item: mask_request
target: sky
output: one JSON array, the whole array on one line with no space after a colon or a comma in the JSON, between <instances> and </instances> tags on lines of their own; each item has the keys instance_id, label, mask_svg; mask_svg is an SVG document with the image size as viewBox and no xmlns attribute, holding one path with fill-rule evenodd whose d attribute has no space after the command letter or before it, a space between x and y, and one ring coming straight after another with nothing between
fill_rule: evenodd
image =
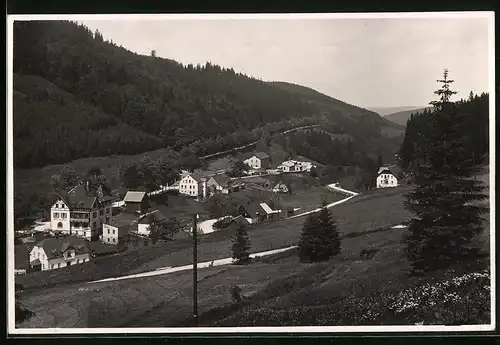
<instances>
[{"instance_id":1,"label":"sky","mask_svg":"<svg viewBox=\"0 0 500 345\"><path fill-rule=\"evenodd\" d=\"M267 81L283 81L303 85L351 104L368 108L379 107L425 106L436 97L433 93L439 86L435 79L441 79L444 68L449 69L449 77L455 80L453 87L458 93L457 98L466 98L472 89L475 93L487 92L489 83L488 54L488 18L462 18L383 18L358 19L320 18L310 19L149 19L78 20L94 31L98 29L105 38L134 52L149 55L152 49L156 51L157 56L172 59L185 64L203 64L207 61Z\"/></svg>"}]
</instances>

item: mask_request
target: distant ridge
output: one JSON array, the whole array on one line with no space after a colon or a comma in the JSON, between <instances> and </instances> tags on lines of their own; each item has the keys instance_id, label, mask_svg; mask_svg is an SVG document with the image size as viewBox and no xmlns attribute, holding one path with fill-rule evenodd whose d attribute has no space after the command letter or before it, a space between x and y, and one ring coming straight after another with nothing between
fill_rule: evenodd
<instances>
[{"instance_id":1,"label":"distant ridge","mask_svg":"<svg viewBox=\"0 0 500 345\"><path fill-rule=\"evenodd\" d=\"M406 126L407 120L410 118L411 114L422 112L426 109L430 109L430 107L426 107L428 108L420 108L411 110L401 111L384 116L384 118L394 123L404 126Z\"/></svg>"},{"instance_id":2,"label":"distant ridge","mask_svg":"<svg viewBox=\"0 0 500 345\"><path fill-rule=\"evenodd\" d=\"M396 113L406 111L414 111L416 110L425 108L425 106L401 106L399 107L367 107L366 109L370 110L384 117Z\"/></svg>"}]
</instances>

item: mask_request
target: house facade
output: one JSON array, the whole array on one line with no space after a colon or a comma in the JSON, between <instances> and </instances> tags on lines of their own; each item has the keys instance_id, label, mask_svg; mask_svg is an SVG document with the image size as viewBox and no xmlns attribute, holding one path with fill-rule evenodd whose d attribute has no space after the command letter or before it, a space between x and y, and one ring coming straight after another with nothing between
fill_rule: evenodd
<instances>
[{"instance_id":1,"label":"house facade","mask_svg":"<svg viewBox=\"0 0 500 345\"><path fill-rule=\"evenodd\" d=\"M59 193L57 199L51 207L50 224L51 230L58 231L68 235L74 235L88 239L94 238L102 233L102 224L111 217L112 210L113 198L109 196L98 195L94 196L89 193L82 184L72 189L68 192Z\"/></svg>"},{"instance_id":2,"label":"house facade","mask_svg":"<svg viewBox=\"0 0 500 345\"><path fill-rule=\"evenodd\" d=\"M207 195L207 183L206 178L202 177L197 174L193 174L189 173L179 181L179 193L182 194L197 198L199 200L205 199Z\"/></svg>"},{"instance_id":3,"label":"house facade","mask_svg":"<svg viewBox=\"0 0 500 345\"><path fill-rule=\"evenodd\" d=\"M116 216L112 217L109 221L103 224L103 228L102 241L107 244L116 245L123 243L127 238L129 233L134 230L135 227L137 227L137 215L129 213L121 213Z\"/></svg>"},{"instance_id":4,"label":"house facade","mask_svg":"<svg viewBox=\"0 0 500 345\"><path fill-rule=\"evenodd\" d=\"M261 152L257 153L251 157L243 161L247 164L247 165L254 169L266 169L270 167L270 156L265 153Z\"/></svg>"},{"instance_id":5,"label":"house facade","mask_svg":"<svg viewBox=\"0 0 500 345\"><path fill-rule=\"evenodd\" d=\"M64 238L51 238L45 239L34 246L30 253L30 265L35 266L40 265L41 271L56 269L86 262L91 261L91 251L88 242L76 236L69 236Z\"/></svg>"},{"instance_id":6,"label":"house facade","mask_svg":"<svg viewBox=\"0 0 500 345\"><path fill-rule=\"evenodd\" d=\"M219 192L223 194L229 194L231 190L231 180L228 176L224 174L219 174L221 175L215 175L210 177L207 182L207 188L209 193L211 194L215 194Z\"/></svg>"},{"instance_id":7,"label":"house facade","mask_svg":"<svg viewBox=\"0 0 500 345\"><path fill-rule=\"evenodd\" d=\"M238 209L238 214L247 219L248 223L253 224L268 220L273 218L277 211L273 211L266 203L252 202L253 203L244 204L240 205Z\"/></svg>"},{"instance_id":8,"label":"house facade","mask_svg":"<svg viewBox=\"0 0 500 345\"><path fill-rule=\"evenodd\" d=\"M316 166L309 162L304 162L293 160L289 160L282 162L282 164L278 166L277 170L284 172L293 172L312 171L310 170Z\"/></svg>"},{"instance_id":9,"label":"house facade","mask_svg":"<svg viewBox=\"0 0 500 345\"><path fill-rule=\"evenodd\" d=\"M398 180L394 173L393 172L390 167L381 167L378 172L376 180L376 187L378 188L382 188L397 187L398 185Z\"/></svg>"}]
</instances>

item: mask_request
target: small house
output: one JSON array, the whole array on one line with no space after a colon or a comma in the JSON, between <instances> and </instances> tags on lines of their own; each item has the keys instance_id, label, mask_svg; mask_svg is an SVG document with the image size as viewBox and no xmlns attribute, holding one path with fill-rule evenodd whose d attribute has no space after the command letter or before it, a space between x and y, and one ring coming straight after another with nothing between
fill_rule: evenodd
<instances>
[{"instance_id":1,"label":"small house","mask_svg":"<svg viewBox=\"0 0 500 345\"><path fill-rule=\"evenodd\" d=\"M207 182L207 188L209 193L212 194L220 193L224 194L228 194L230 193L232 188L231 179L230 177L224 174L219 174L210 177Z\"/></svg>"},{"instance_id":2,"label":"small house","mask_svg":"<svg viewBox=\"0 0 500 345\"><path fill-rule=\"evenodd\" d=\"M133 231L134 225L137 226L138 215L131 213L124 212L112 217L109 221L103 224L103 230L102 239L104 243L109 244L116 245L125 240L130 232Z\"/></svg>"},{"instance_id":3,"label":"small house","mask_svg":"<svg viewBox=\"0 0 500 345\"><path fill-rule=\"evenodd\" d=\"M251 202L253 203L243 204L239 206L238 211L239 215L245 217L250 224L254 224L262 221L267 220L267 214L261 206L261 203L257 202Z\"/></svg>"},{"instance_id":4,"label":"small house","mask_svg":"<svg viewBox=\"0 0 500 345\"><path fill-rule=\"evenodd\" d=\"M288 193L289 191L289 189L286 184L285 184L281 181L279 181L272 189L273 192L276 193Z\"/></svg>"},{"instance_id":5,"label":"small house","mask_svg":"<svg viewBox=\"0 0 500 345\"><path fill-rule=\"evenodd\" d=\"M251 157L243 161L247 164L247 165L254 169L266 169L270 167L270 156L267 154L263 152L260 152L256 153Z\"/></svg>"},{"instance_id":6,"label":"small house","mask_svg":"<svg viewBox=\"0 0 500 345\"><path fill-rule=\"evenodd\" d=\"M30 265L34 266L39 264L42 271L55 269L65 267L90 261L91 257L91 251L89 246L89 242L78 237L74 236L68 236L63 238L48 238L36 244L30 252Z\"/></svg>"},{"instance_id":7,"label":"small house","mask_svg":"<svg viewBox=\"0 0 500 345\"><path fill-rule=\"evenodd\" d=\"M136 213L140 214L144 213L148 210L149 206L149 199L146 192L138 191L127 191L127 192L124 198L125 206L127 213Z\"/></svg>"},{"instance_id":8,"label":"small house","mask_svg":"<svg viewBox=\"0 0 500 345\"><path fill-rule=\"evenodd\" d=\"M398 179L396 176L395 167L380 167L378 173L377 172L376 184L377 188L381 188L396 187L398 186Z\"/></svg>"}]
</instances>

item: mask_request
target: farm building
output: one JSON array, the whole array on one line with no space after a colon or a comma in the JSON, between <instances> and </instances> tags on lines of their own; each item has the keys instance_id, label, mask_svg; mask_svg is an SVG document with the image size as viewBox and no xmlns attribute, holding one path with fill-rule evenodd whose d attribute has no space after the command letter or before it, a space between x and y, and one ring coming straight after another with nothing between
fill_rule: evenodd
<instances>
[{"instance_id":1,"label":"farm building","mask_svg":"<svg viewBox=\"0 0 500 345\"><path fill-rule=\"evenodd\" d=\"M224 174L218 174L220 175L215 175L210 177L207 182L207 187L209 195L210 194L220 193L225 194L229 194L232 188L231 182L231 178L228 176Z\"/></svg>"},{"instance_id":2,"label":"farm building","mask_svg":"<svg viewBox=\"0 0 500 345\"><path fill-rule=\"evenodd\" d=\"M137 213L141 214L147 211L150 206L148 197L146 193L141 191L128 191L125 196L124 199L126 211L129 213Z\"/></svg>"},{"instance_id":3,"label":"farm building","mask_svg":"<svg viewBox=\"0 0 500 345\"><path fill-rule=\"evenodd\" d=\"M316 168L314 167L316 166L309 162L300 161L292 160L288 160L283 162L276 168L280 171L285 172L294 172L311 171L312 168Z\"/></svg>"},{"instance_id":4,"label":"farm building","mask_svg":"<svg viewBox=\"0 0 500 345\"><path fill-rule=\"evenodd\" d=\"M90 261L91 257L91 251L89 246L89 242L78 237L74 236L70 236L62 238L48 238L36 244L30 252L30 265L34 266L39 265L42 271L55 269Z\"/></svg>"},{"instance_id":5,"label":"farm building","mask_svg":"<svg viewBox=\"0 0 500 345\"><path fill-rule=\"evenodd\" d=\"M134 230L133 228L137 226L137 222L138 216L135 214L124 212L112 217L109 221L103 224L103 230L102 239L104 243L109 244L116 245L125 240L130 232Z\"/></svg>"},{"instance_id":6,"label":"farm building","mask_svg":"<svg viewBox=\"0 0 500 345\"><path fill-rule=\"evenodd\" d=\"M376 184L377 188L381 188L396 187L398 186L398 179L396 176L396 168L394 167L380 167L378 172L377 175Z\"/></svg>"},{"instance_id":7,"label":"farm building","mask_svg":"<svg viewBox=\"0 0 500 345\"><path fill-rule=\"evenodd\" d=\"M266 169L270 167L270 156L267 154L263 152L260 152L256 153L251 157L243 161L247 164L247 165L254 169Z\"/></svg>"}]
</instances>

